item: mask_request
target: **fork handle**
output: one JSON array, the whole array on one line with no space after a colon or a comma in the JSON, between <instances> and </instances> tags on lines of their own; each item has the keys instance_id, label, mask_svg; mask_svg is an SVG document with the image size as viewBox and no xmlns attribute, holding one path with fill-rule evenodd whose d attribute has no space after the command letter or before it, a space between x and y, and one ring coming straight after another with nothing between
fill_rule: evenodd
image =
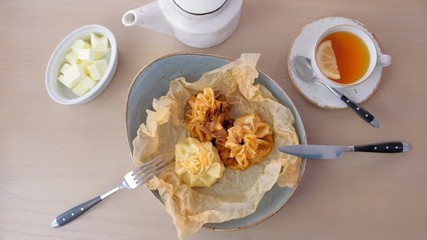
<instances>
[{"instance_id":1,"label":"fork handle","mask_svg":"<svg viewBox=\"0 0 427 240\"><path fill-rule=\"evenodd\" d=\"M96 197L90 200L72 208L61 214L54 219L51 225L51 227L59 227L64 225L72 221L80 216L88 210L97 204L102 201L101 195Z\"/></svg>"},{"instance_id":2,"label":"fork handle","mask_svg":"<svg viewBox=\"0 0 427 240\"><path fill-rule=\"evenodd\" d=\"M51 228L52 226L54 228L63 226L79 217L80 216L88 210L100 202L104 199L121 189L121 187L117 187L105 193L90 200L72 208L61 214L57 217L55 218L51 224Z\"/></svg>"}]
</instances>

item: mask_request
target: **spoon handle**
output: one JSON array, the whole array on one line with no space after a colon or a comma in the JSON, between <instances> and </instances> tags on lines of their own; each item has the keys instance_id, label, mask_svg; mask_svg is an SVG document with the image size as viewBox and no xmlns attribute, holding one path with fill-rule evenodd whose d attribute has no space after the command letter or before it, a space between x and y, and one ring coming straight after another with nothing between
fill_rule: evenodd
<instances>
[{"instance_id":1,"label":"spoon handle","mask_svg":"<svg viewBox=\"0 0 427 240\"><path fill-rule=\"evenodd\" d=\"M330 87L325 84L321 83L329 89L338 97L351 109L361 118L372 126L376 128L380 127L380 123L376 120L374 116L365 109L347 97L341 92L334 88Z\"/></svg>"},{"instance_id":2,"label":"spoon handle","mask_svg":"<svg viewBox=\"0 0 427 240\"><path fill-rule=\"evenodd\" d=\"M318 81L332 92L339 98L351 109L361 118L372 126L376 128L380 127L380 123L376 120L374 116L365 109L347 97L341 92L336 89L329 86L320 81Z\"/></svg>"},{"instance_id":3,"label":"spoon handle","mask_svg":"<svg viewBox=\"0 0 427 240\"><path fill-rule=\"evenodd\" d=\"M342 95L340 98L342 101L346 103L348 107L352 109L357 115L368 123L372 126L378 128L380 124L379 123L371 113L370 113L365 109L353 101L351 100L343 94Z\"/></svg>"}]
</instances>

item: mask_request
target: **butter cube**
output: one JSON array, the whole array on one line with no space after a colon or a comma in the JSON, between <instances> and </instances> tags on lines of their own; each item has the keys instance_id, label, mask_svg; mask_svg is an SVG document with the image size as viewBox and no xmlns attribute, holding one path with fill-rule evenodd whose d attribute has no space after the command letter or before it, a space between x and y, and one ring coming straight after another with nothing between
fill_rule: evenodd
<instances>
[{"instance_id":1,"label":"butter cube","mask_svg":"<svg viewBox=\"0 0 427 240\"><path fill-rule=\"evenodd\" d=\"M80 49L76 52L78 53L78 58L82 60L88 60L92 61L95 60L95 56L96 56L94 51L91 49Z\"/></svg>"},{"instance_id":2,"label":"butter cube","mask_svg":"<svg viewBox=\"0 0 427 240\"><path fill-rule=\"evenodd\" d=\"M87 67L89 74L89 75L93 80L97 81L101 79L106 70L108 65L105 59L100 59L102 60L97 60L91 65Z\"/></svg>"},{"instance_id":3,"label":"butter cube","mask_svg":"<svg viewBox=\"0 0 427 240\"><path fill-rule=\"evenodd\" d=\"M82 82L81 82L78 84L73 88L72 87L72 92L79 96L82 96L90 90L86 85L82 84Z\"/></svg>"},{"instance_id":4,"label":"butter cube","mask_svg":"<svg viewBox=\"0 0 427 240\"><path fill-rule=\"evenodd\" d=\"M84 85L90 89L92 89L97 83L97 82L93 80L93 79L88 76L85 76L80 82L79 84L83 84Z\"/></svg>"},{"instance_id":5,"label":"butter cube","mask_svg":"<svg viewBox=\"0 0 427 240\"><path fill-rule=\"evenodd\" d=\"M96 86L97 82L102 78L108 66L108 64L104 57L107 54L111 51L109 44L108 38L104 36L91 33L90 36L90 42L82 39L78 39L71 45L71 49L65 56L65 62L60 69L60 73L56 79L79 96L83 95L91 89Z\"/></svg>"},{"instance_id":6,"label":"butter cube","mask_svg":"<svg viewBox=\"0 0 427 240\"><path fill-rule=\"evenodd\" d=\"M64 80L64 75L62 74L60 74L57 78L58 81L65 85L63 82Z\"/></svg>"},{"instance_id":7,"label":"butter cube","mask_svg":"<svg viewBox=\"0 0 427 240\"><path fill-rule=\"evenodd\" d=\"M85 75L84 75L83 71L80 66L73 64L66 68L66 69L63 74L58 77L58 80L62 83L67 87L71 89L72 88L78 84Z\"/></svg>"},{"instance_id":8,"label":"butter cube","mask_svg":"<svg viewBox=\"0 0 427 240\"><path fill-rule=\"evenodd\" d=\"M93 64L93 61L87 60L80 60L76 63L80 66L81 66L82 69L85 75L89 75L89 71L88 71L87 67Z\"/></svg>"},{"instance_id":9,"label":"butter cube","mask_svg":"<svg viewBox=\"0 0 427 240\"><path fill-rule=\"evenodd\" d=\"M72 51L69 52L65 55L65 59L67 63L72 64L76 64L78 60L78 58L77 53L72 50Z\"/></svg>"},{"instance_id":10,"label":"butter cube","mask_svg":"<svg viewBox=\"0 0 427 240\"><path fill-rule=\"evenodd\" d=\"M67 63L64 63L60 70L60 73L64 74L64 72L66 72L68 68L72 66L71 65Z\"/></svg>"},{"instance_id":11,"label":"butter cube","mask_svg":"<svg viewBox=\"0 0 427 240\"><path fill-rule=\"evenodd\" d=\"M76 52L78 52L79 49L88 49L92 46L89 43L81 39L76 40L73 44L72 43L71 49Z\"/></svg>"},{"instance_id":12,"label":"butter cube","mask_svg":"<svg viewBox=\"0 0 427 240\"><path fill-rule=\"evenodd\" d=\"M98 60L102 59L103 57L109 53L111 49L109 48L105 51L95 51L95 59Z\"/></svg>"},{"instance_id":13,"label":"butter cube","mask_svg":"<svg viewBox=\"0 0 427 240\"><path fill-rule=\"evenodd\" d=\"M94 33L92 33L90 34L91 40L91 45L93 50L103 52L108 50L108 38L105 36L99 36Z\"/></svg>"},{"instance_id":14,"label":"butter cube","mask_svg":"<svg viewBox=\"0 0 427 240\"><path fill-rule=\"evenodd\" d=\"M83 96L85 94L96 85L96 82L89 77L87 76L85 76L72 90L75 94L79 96Z\"/></svg>"}]
</instances>

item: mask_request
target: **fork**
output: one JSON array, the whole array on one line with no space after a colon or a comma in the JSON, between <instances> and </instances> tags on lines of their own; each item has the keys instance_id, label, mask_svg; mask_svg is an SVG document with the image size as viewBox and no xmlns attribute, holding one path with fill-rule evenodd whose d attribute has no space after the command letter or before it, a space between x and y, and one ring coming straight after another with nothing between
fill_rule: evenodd
<instances>
[{"instance_id":1,"label":"fork","mask_svg":"<svg viewBox=\"0 0 427 240\"><path fill-rule=\"evenodd\" d=\"M63 226L69 223L77 218L104 199L122 189L134 189L144 184L158 174L167 168L171 162L166 162L160 157L156 157L138 168L125 174L124 178L120 185L109 191L88 201L81 204L70 209L56 217L51 224L51 227L55 228Z\"/></svg>"}]
</instances>

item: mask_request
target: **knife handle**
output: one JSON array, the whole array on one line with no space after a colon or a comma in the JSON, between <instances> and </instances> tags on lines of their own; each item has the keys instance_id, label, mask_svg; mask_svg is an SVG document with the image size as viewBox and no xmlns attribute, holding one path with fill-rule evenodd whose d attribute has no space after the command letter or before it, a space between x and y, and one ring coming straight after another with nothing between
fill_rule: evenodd
<instances>
[{"instance_id":1,"label":"knife handle","mask_svg":"<svg viewBox=\"0 0 427 240\"><path fill-rule=\"evenodd\" d=\"M362 145L354 146L354 151L363 152L368 152L389 153L396 153L405 152L409 150L410 150L410 145L402 142L386 142L384 143Z\"/></svg>"}]
</instances>

